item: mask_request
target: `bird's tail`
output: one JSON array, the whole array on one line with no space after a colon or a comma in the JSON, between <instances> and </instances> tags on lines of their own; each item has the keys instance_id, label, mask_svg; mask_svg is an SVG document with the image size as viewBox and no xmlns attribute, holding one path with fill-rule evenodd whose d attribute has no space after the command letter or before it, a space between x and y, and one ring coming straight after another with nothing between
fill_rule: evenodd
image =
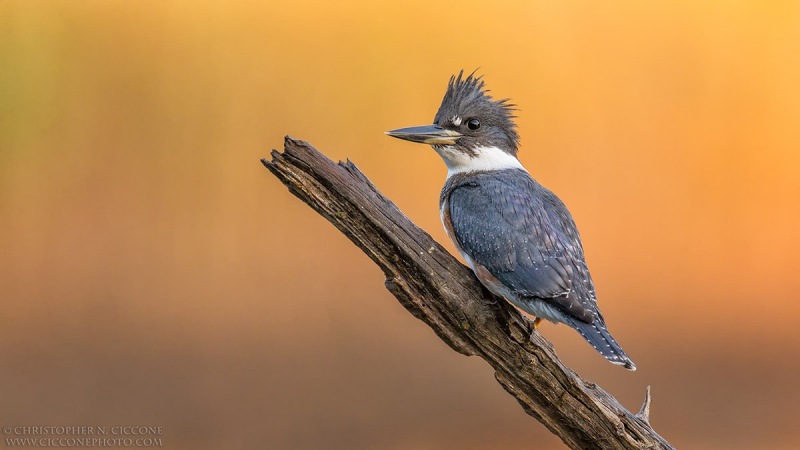
<instances>
[{"instance_id":1,"label":"bird's tail","mask_svg":"<svg viewBox=\"0 0 800 450\"><path fill-rule=\"evenodd\" d=\"M636 366L610 334L601 318L595 318L594 323L586 323L574 318L570 318L567 324L578 331L584 338L588 342L604 357L613 364L621 365L632 371L636 371Z\"/></svg>"}]
</instances>

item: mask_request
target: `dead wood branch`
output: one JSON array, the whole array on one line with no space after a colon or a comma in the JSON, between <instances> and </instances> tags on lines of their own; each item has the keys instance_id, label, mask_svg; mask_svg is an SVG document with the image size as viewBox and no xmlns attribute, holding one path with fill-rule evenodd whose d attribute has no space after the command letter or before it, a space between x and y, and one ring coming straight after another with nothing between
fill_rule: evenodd
<instances>
[{"instance_id":1,"label":"dead wood branch","mask_svg":"<svg viewBox=\"0 0 800 450\"><path fill-rule=\"evenodd\" d=\"M405 216L350 162L335 164L307 143L286 137L284 152L272 151L272 161L262 159L263 164L297 196L332 223L376 263L386 275L385 285L410 313L430 326L438 336L457 352L482 358L494 369L497 381L516 398L526 412L537 419L573 449L671 449L670 444L656 433L649 424L649 394L640 414L634 415L598 386L583 379L561 363L549 342L531 329L530 322L506 302L488 293L469 270ZM620 370L620 376L629 375Z\"/></svg>"}]
</instances>

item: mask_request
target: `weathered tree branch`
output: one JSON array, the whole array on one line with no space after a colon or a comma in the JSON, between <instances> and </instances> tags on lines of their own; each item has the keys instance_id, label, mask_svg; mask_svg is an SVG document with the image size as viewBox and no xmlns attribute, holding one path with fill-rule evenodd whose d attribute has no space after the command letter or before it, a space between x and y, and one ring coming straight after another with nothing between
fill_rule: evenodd
<instances>
[{"instance_id":1,"label":"weathered tree branch","mask_svg":"<svg viewBox=\"0 0 800 450\"><path fill-rule=\"evenodd\" d=\"M573 449L671 449L670 444L656 433L649 424L649 388L645 404L637 416L631 413L614 398L592 383L586 381L562 364L548 341L531 329L530 322L509 304L487 292L469 270L405 216L350 162L335 164L307 143L286 137L284 152L272 151L272 162L262 158L263 164L288 187L290 191L326 218L368 255L385 272L387 289L416 317L428 324L442 340L460 354L480 356L493 368L498 382L516 398L526 412L537 419Z\"/></svg>"}]
</instances>

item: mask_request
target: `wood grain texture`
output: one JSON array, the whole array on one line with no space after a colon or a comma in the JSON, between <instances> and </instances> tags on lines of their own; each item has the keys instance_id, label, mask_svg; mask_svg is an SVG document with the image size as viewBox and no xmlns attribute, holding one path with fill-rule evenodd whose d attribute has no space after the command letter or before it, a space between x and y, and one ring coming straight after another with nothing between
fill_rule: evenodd
<instances>
[{"instance_id":1,"label":"wood grain texture","mask_svg":"<svg viewBox=\"0 0 800 450\"><path fill-rule=\"evenodd\" d=\"M639 414L632 414L610 395L594 384L586 381L561 363L549 342L531 328L530 321L504 300L494 296L482 287L471 271L459 262L425 232L415 225L360 172L352 162L334 163L307 143L287 137L283 152L272 151L272 160L262 159L262 163L295 195L331 222L380 267L386 276L385 286L410 313L430 326L438 336L457 352L482 358L494 369L497 381L516 398L524 410L543 424L573 449L669 449L674 448L653 430L649 423L650 396Z\"/></svg>"}]
</instances>

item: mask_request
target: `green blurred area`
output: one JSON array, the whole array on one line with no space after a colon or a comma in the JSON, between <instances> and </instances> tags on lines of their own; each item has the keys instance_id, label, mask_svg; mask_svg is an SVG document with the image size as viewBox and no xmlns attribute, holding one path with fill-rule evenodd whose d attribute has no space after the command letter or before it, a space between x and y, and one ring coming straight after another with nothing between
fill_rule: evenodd
<instances>
[{"instance_id":1,"label":"green blurred area","mask_svg":"<svg viewBox=\"0 0 800 450\"><path fill-rule=\"evenodd\" d=\"M560 442L519 408L480 361L454 354L385 291L381 272L337 231L291 195L258 162L288 134L309 141L333 159L350 158L414 221L452 250L439 222L437 200L446 170L433 151L386 138L382 131L431 121L451 73L479 67L494 95L520 105L521 161L568 204L580 228L602 307L613 332L641 368L633 375L607 363L570 330L546 324L542 329L568 364L637 411L647 385L653 385L653 426L676 446L707 449L798 448L800 440L792 419L800 412L797 390L799 337L795 326L800 286L800 177L800 5L793 2L484 2L382 4L370 2L6 1L0 3L0 299L0 425L162 425L168 448L393 449L561 448Z\"/></svg>"}]
</instances>

